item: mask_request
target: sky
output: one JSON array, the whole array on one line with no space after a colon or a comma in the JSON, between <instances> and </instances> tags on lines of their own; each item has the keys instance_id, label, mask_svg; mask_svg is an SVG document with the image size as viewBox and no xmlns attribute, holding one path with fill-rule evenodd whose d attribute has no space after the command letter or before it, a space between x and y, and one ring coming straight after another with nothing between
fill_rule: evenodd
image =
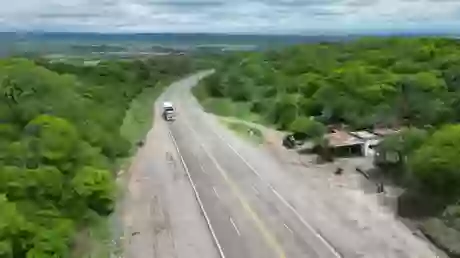
<instances>
[{"instance_id":1,"label":"sky","mask_svg":"<svg viewBox=\"0 0 460 258\"><path fill-rule=\"evenodd\" d=\"M457 32L460 28L460 0L13 0L3 4L0 10L0 31L28 31L32 30L47 31L102 32L181 32L236 33L267 34L324 34L342 32L426 31Z\"/></svg>"}]
</instances>

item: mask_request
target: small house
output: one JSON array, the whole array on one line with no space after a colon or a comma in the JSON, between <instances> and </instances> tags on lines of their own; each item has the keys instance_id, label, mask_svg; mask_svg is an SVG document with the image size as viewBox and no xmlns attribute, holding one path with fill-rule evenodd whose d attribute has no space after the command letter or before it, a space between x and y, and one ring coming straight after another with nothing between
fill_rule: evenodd
<instances>
[{"instance_id":1,"label":"small house","mask_svg":"<svg viewBox=\"0 0 460 258\"><path fill-rule=\"evenodd\" d=\"M334 131L324 136L326 139L335 156L358 156L362 155L362 145L365 143L362 140L352 135L345 131L341 130L332 130Z\"/></svg>"},{"instance_id":2,"label":"small house","mask_svg":"<svg viewBox=\"0 0 460 258\"><path fill-rule=\"evenodd\" d=\"M395 151L386 151L379 147L378 143L375 148L374 163L375 165L380 166L392 165L396 164L400 162L402 158L400 154L401 153L399 153ZM380 129L375 129L374 128L373 133L382 137L382 139L389 136L397 133L401 131L398 129L382 128L378 128Z\"/></svg>"},{"instance_id":3,"label":"small house","mask_svg":"<svg viewBox=\"0 0 460 258\"><path fill-rule=\"evenodd\" d=\"M350 132L350 134L360 139L363 143L361 147L361 152L363 156L370 157L374 156L376 153L375 147L379 144L382 138L380 136L370 132L366 131L357 131L355 132Z\"/></svg>"}]
</instances>

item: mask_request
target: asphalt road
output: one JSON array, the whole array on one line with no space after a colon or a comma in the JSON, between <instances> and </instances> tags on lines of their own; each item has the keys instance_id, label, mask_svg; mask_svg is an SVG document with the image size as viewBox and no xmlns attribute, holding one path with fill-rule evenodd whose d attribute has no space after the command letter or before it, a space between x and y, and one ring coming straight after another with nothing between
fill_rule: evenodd
<instances>
[{"instance_id":1,"label":"asphalt road","mask_svg":"<svg viewBox=\"0 0 460 258\"><path fill-rule=\"evenodd\" d=\"M205 113L189 91L207 73L201 73L173 83L157 101L154 126L147 136L146 143L137 153L127 174L129 178L123 207L122 218L125 234L123 238L124 257L131 258L335 258L431 258L436 257L429 244L418 238L390 213L381 210L372 195L365 195L361 190L352 190L335 186L334 180L341 180L330 175L332 170L318 167L306 168L279 162L263 148L255 147L240 139L221 124L214 116ZM161 117L161 105L163 101L172 101L177 109L177 120L171 123L163 121Z\"/></svg>"},{"instance_id":2,"label":"asphalt road","mask_svg":"<svg viewBox=\"0 0 460 258\"><path fill-rule=\"evenodd\" d=\"M177 120L169 124L170 136L176 147L182 162L193 186L215 244L221 257L234 258L283 258L288 257L331 258L342 257L338 250L297 212L296 208L281 195L272 184L263 179L263 171L259 171L255 168L228 142L220 136L219 127L212 124L196 102L190 94L189 88L195 84L203 74L199 74L173 84L162 96L158 102L166 100L174 102L177 109Z\"/></svg>"}]
</instances>

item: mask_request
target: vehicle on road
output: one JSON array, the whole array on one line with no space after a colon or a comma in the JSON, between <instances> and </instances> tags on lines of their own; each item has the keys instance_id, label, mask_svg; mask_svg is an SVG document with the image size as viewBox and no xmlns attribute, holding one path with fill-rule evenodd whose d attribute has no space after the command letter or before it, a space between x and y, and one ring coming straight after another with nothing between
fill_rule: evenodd
<instances>
[{"instance_id":1,"label":"vehicle on road","mask_svg":"<svg viewBox=\"0 0 460 258\"><path fill-rule=\"evenodd\" d=\"M289 149L292 149L303 144L308 137L306 133L291 133L293 134L286 135L283 140L283 146Z\"/></svg>"},{"instance_id":2,"label":"vehicle on road","mask_svg":"<svg viewBox=\"0 0 460 258\"><path fill-rule=\"evenodd\" d=\"M173 104L170 102L164 102L163 105L163 114L162 114L165 121L174 121L175 119L175 110Z\"/></svg>"}]
</instances>

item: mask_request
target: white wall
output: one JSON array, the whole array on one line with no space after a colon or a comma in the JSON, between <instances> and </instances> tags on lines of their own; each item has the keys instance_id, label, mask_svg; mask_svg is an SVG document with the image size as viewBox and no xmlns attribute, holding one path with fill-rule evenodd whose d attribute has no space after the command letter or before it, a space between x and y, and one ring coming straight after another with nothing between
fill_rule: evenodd
<instances>
[{"instance_id":1,"label":"white wall","mask_svg":"<svg viewBox=\"0 0 460 258\"><path fill-rule=\"evenodd\" d=\"M379 139L374 139L370 140L366 140L364 144L362 145L363 147L362 153L367 157L372 156L374 156L376 152L375 149L372 149L371 146L376 145L382 140Z\"/></svg>"}]
</instances>

